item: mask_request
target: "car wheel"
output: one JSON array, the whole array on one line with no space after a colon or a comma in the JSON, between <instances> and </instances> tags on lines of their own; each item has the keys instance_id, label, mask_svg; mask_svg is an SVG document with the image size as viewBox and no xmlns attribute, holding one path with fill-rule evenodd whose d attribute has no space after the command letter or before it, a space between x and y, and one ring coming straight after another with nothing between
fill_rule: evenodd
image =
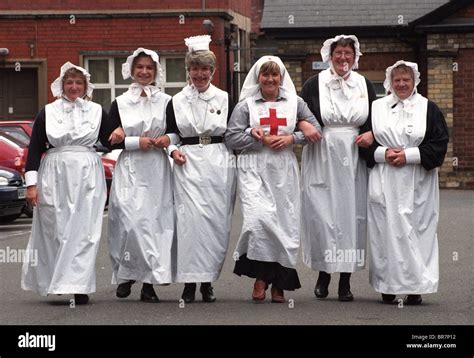
<instances>
[{"instance_id":1,"label":"car wheel","mask_svg":"<svg viewBox=\"0 0 474 358\"><path fill-rule=\"evenodd\" d=\"M9 223L12 222L21 216L21 213L19 214L10 215L6 216L0 217L0 222L1 224L5 223Z\"/></svg>"},{"instance_id":2,"label":"car wheel","mask_svg":"<svg viewBox=\"0 0 474 358\"><path fill-rule=\"evenodd\" d=\"M22 210L22 214L23 212L27 217L32 218L33 216L33 206L28 202L26 202Z\"/></svg>"}]
</instances>

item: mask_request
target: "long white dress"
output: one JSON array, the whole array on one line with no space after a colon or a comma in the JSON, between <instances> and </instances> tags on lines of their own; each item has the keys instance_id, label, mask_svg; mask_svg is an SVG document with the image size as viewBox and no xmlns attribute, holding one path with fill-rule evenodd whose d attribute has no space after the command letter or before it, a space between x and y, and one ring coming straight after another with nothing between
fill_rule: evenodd
<instances>
[{"instance_id":1,"label":"long white dress","mask_svg":"<svg viewBox=\"0 0 474 358\"><path fill-rule=\"evenodd\" d=\"M266 262L276 262L287 268L295 268L300 244L300 229L299 220L301 211L300 204L300 181L298 164L291 145L282 150L276 151L265 146L255 149L244 149L239 156L238 175L238 184L243 216L243 223L241 233L234 254L239 257L246 254L247 259ZM245 99L249 114L249 127L254 128L263 128L266 133L281 135L289 135L293 134L297 121L297 96L285 92L285 100L274 102L260 101L261 93Z\"/></svg>"},{"instance_id":2,"label":"long white dress","mask_svg":"<svg viewBox=\"0 0 474 358\"><path fill-rule=\"evenodd\" d=\"M345 81L344 90L339 83L331 78L331 71L327 69L308 81L319 89L319 98L315 99L313 91L303 89L302 98L306 100L315 115L318 116L310 102L315 101L320 108L320 117L323 123L322 140L305 146L302 153L302 238L303 260L305 264L314 270L324 271L328 273L341 272L353 272L365 268L366 234L366 206L367 170L365 162L360 159L357 145L353 142L359 134L359 129L369 117L369 97L368 86L364 77L355 72L351 72L350 77Z\"/></svg>"},{"instance_id":3,"label":"long white dress","mask_svg":"<svg viewBox=\"0 0 474 358\"><path fill-rule=\"evenodd\" d=\"M102 116L102 108L98 104L80 99L70 102L63 98L45 106L46 128L47 139L54 148L48 150L41 162L38 174L38 205L34 211L32 231L26 252L33 253L34 249L38 258L37 266L33 266L30 262L24 261L21 284L23 289L35 291L42 295L53 294L89 294L96 290L95 262L101 234L103 211L106 199L106 186L103 165L93 146L97 142Z\"/></svg>"},{"instance_id":4,"label":"long white dress","mask_svg":"<svg viewBox=\"0 0 474 358\"><path fill-rule=\"evenodd\" d=\"M432 113L428 114L428 100L416 92L410 99L398 104L391 95L373 102L372 113L372 123L375 140L384 148L401 148L405 150L408 163L401 167L395 167L384 162L379 162L370 170L368 192L368 234L370 246L370 283L376 291L387 294L423 294L436 292L438 287L438 253L437 228L439 213L439 199L438 172L436 168L428 170L421 165L419 160L421 151L421 163L423 163L423 149L420 145L433 130L427 131L427 116L436 117L437 123L430 126L440 126L444 120L437 107L429 105ZM447 129L444 140L426 146L430 157L435 157L433 148L439 147L438 151L445 153L447 142ZM381 153L383 161L385 149ZM441 163L445 154L441 154Z\"/></svg>"},{"instance_id":5,"label":"long white dress","mask_svg":"<svg viewBox=\"0 0 474 358\"><path fill-rule=\"evenodd\" d=\"M149 151L143 151L139 149L129 150L125 149L120 154L115 168L109 203L108 243L113 269L112 284L120 283L130 280L135 280L152 284L164 284L172 282L172 248L174 233L174 222L172 188L172 176L170 163L165 151L161 149L153 149ZM130 90L120 96L116 100L123 129L127 138L143 136L157 138L166 132L166 107L171 98L170 96L158 91L152 93L151 97L132 96Z\"/></svg>"},{"instance_id":6,"label":"long white dress","mask_svg":"<svg viewBox=\"0 0 474 358\"><path fill-rule=\"evenodd\" d=\"M186 155L186 162L183 166L174 165L174 195L176 215L177 249L177 268L176 281L188 283L193 282L210 282L218 280L226 255L230 236L231 222L235 197L235 158L231 150L226 147L225 143L183 145L179 148ZM213 136L223 136L227 128L229 104L229 95L211 84L205 92L197 94L188 86L173 97L173 107L179 133L182 138L204 135Z\"/></svg>"}]
</instances>

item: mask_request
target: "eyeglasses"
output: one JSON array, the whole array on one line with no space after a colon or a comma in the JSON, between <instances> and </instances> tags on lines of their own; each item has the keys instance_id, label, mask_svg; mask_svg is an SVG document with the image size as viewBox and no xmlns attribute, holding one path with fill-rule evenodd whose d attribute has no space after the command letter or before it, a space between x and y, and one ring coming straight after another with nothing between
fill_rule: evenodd
<instances>
[{"instance_id":1,"label":"eyeglasses","mask_svg":"<svg viewBox=\"0 0 474 358\"><path fill-rule=\"evenodd\" d=\"M189 72L194 73L200 73L198 72L205 73L210 73L211 71L211 69L209 68L193 67L191 67L189 71Z\"/></svg>"}]
</instances>

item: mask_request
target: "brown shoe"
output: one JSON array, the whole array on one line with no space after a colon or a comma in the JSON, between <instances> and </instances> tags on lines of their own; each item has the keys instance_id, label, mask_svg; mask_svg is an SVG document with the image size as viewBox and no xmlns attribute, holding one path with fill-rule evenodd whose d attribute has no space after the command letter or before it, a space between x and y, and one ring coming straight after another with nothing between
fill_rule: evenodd
<instances>
[{"instance_id":1,"label":"brown shoe","mask_svg":"<svg viewBox=\"0 0 474 358\"><path fill-rule=\"evenodd\" d=\"M284 295L284 291L278 288L274 285L272 285L271 292L272 298L272 302L279 303L284 303L285 301Z\"/></svg>"},{"instance_id":2,"label":"brown shoe","mask_svg":"<svg viewBox=\"0 0 474 358\"><path fill-rule=\"evenodd\" d=\"M252 296L253 301L263 301L265 298L265 291L268 287L268 285L265 281L257 279L255 282L253 291Z\"/></svg>"}]
</instances>

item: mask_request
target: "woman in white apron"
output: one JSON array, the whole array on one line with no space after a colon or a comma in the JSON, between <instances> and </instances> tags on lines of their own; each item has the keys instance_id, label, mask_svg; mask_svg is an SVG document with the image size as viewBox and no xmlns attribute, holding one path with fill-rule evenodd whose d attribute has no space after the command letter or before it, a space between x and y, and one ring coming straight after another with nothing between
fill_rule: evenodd
<instances>
[{"instance_id":1,"label":"woman in white apron","mask_svg":"<svg viewBox=\"0 0 474 358\"><path fill-rule=\"evenodd\" d=\"M446 124L442 113L437 105L418 93L416 87L420 81L417 63L399 61L387 68L384 87L391 94L372 103L372 127L375 143L368 149L362 151L366 157L368 166L372 168L369 173L368 200L368 235L370 247L370 282L375 291L382 293L383 302L393 302L398 294L407 294L403 302L409 305L417 305L422 303L421 294L425 294L437 292L439 276L437 229L439 214L439 192L437 167L443 164L449 138Z\"/></svg>"},{"instance_id":2,"label":"woman in white apron","mask_svg":"<svg viewBox=\"0 0 474 358\"><path fill-rule=\"evenodd\" d=\"M84 69L68 62L61 67L60 77L55 80L51 86L52 93L58 99L41 110L35 120L30 144L26 169L27 200L35 207L31 234L26 253L38 257L37 265L33 264L30 257L24 262L21 283L23 289L35 291L42 295L55 294L74 294L75 304L86 304L89 300L88 294L95 292L96 287L95 270L95 261L101 235L102 219L106 196L106 185L102 163L93 146L100 137L103 144L107 145L108 131L105 112L100 105L90 101L94 86L89 82L90 74Z\"/></svg>"},{"instance_id":3,"label":"woman in white apron","mask_svg":"<svg viewBox=\"0 0 474 358\"><path fill-rule=\"evenodd\" d=\"M234 109L226 134L226 141L229 147L241 151L238 160L238 182L243 218L243 225L238 243L234 253L236 261L234 273L256 279L252 295L253 301L260 302L265 300L267 285L272 284L271 292L272 302L285 302L284 290L294 290L301 287L296 269L295 269L300 241L300 185L298 164L293 149L293 143L302 143L305 138L301 132L293 134L298 121L304 119L314 125L313 130L319 127L316 120L302 99L297 96L293 83L280 58L273 56L264 56L256 62L250 71L244 83L239 102Z\"/></svg>"},{"instance_id":4,"label":"woman in white apron","mask_svg":"<svg viewBox=\"0 0 474 358\"><path fill-rule=\"evenodd\" d=\"M228 246L235 195L235 159L232 151L227 148L223 138L233 106L228 94L211 84L212 77L215 71L216 58L213 52L209 50L210 35L203 35L184 39L188 49L186 60L189 83L182 91L175 95L168 109L167 115L175 121L176 133L182 138L179 150L174 146L168 149L174 160L174 195L176 216L177 250L177 266L176 281L186 283L181 298L187 303L194 302L197 283L201 282L200 289L204 303L216 301L211 283L218 279L225 259Z\"/></svg>"},{"instance_id":5,"label":"woman in white apron","mask_svg":"<svg viewBox=\"0 0 474 358\"><path fill-rule=\"evenodd\" d=\"M358 145L368 145L371 138L370 134L358 135L365 130L360 129L370 118L370 104L375 98L375 93L372 85L367 79L352 70L357 68L360 55L359 42L355 36L340 35L325 41L321 50L321 55L324 62L329 62L330 67L307 80L302 89L301 96L323 127L323 141L305 146L302 155L302 176L303 188L302 201L303 215L302 236L303 262L315 271L320 271L314 292L317 298L326 298L329 292L328 288L332 273L340 272L338 295L339 301L353 301L353 296L350 290L350 273L363 269L365 265L366 237L366 205L367 171L365 162L359 158Z\"/></svg>"},{"instance_id":6,"label":"woman in white apron","mask_svg":"<svg viewBox=\"0 0 474 358\"><path fill-rule=\"evenodd\" d=\"M134 81L126 92L120 96L112 103L109 115L112 128L121 127L125 135L125 141L113 147L124 149L119 156L115 167L109 203L108 243L113 269L112 284L118 284L116 295L120 298L127 298L131 292L131 286L136 280L143 283L140 299L145 302L159 302L158 297L152 284L169 284L172 280L172 247L174 231L171 167L168 157L163 148L168 146L175 135L166 136L166 106L172 97L160 91L161 68L158 53L139 47L122 66L122 74L124 79L131 77ZM117 131L113 132L111 143L114 144L122 138L113 138Z\"/></svg>"}]
</instances>

